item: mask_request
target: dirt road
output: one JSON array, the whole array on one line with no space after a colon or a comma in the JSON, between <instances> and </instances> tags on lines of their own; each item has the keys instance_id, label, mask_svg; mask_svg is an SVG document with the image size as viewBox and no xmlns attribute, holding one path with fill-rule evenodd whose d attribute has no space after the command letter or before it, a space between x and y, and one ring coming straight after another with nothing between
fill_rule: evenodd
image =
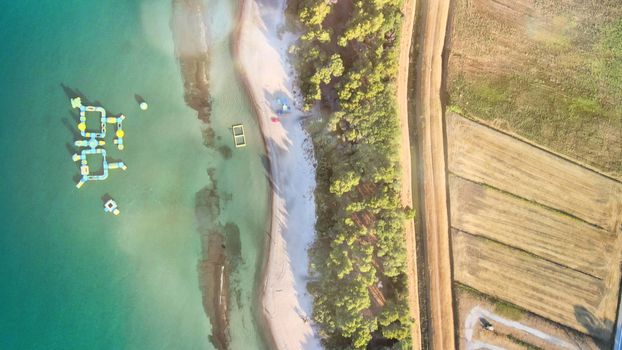
<instances>
[{"instance_id":1,"label":"dirt road","mask_svg":"<svg viewBox=\"0 0 622 350\"><path fill-rule=\"evenodd\" d=\"M413 207L411 148L408 107L409 103L408 99L409 93L408 87L411 47L415 19L416 5L416 0L404 0L402 12L404 16L401 31L397 85L398 114L400 119L401 137L400 158L402 183L401 190L401 200L403 206ZM410 316L414 320L411 331L413 350L422 350L420 310L418 293L419 289L414 220L409 220L405 225L405 235L408 260L407 258L409 303Z\"/></svg>"},{"instance_id":2,"label":"dirt road","mask_svg":"<svg viewBox=\"0 0 622 350\"><path fill-rule=\"evenodd\" d=\"M431 349L446 350L455 348L454 333L450 244L447 199L443 120L443 110L441 98L443 60L442 56L445 39L449 8L449 0L421 0L418 28L420 48L416 74L417 79L415 100L418 142L418 154L421 170L422 187L421 210L418 216L422 223L426 245L428 286L429 338Z\"/></svg>"}]
</instances>

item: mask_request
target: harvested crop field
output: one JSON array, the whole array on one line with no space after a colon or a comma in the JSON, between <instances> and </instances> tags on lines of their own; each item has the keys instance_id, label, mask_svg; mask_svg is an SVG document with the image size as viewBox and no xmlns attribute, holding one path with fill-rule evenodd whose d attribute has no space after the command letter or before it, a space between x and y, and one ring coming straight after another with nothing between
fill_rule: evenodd
<instances>
[{"instance_id":1,"label":"harvested crop field","mask_svg":"<svg viewBox=\"0 0 622 350\"><path fill-rule=\"evenodd\" d=\"M622 184L617 181L536 146L455 114L447 113L446 120L451 234L455 281L520 307L545 318L605 341L612 335L619 297L620 267L622 260Z\"/></svg>"},{"instance_id":2,"label":"harvested crop field","mask_svg":"<svg viewBox=\"0 0 622 350\"><path fill-rule=\"evenodd\" d=\"M598 336L608 338L611 334L616 311L615 306L609 310L604 309L603 301L608 291L604 281L496 242L453 229L452 238L454 253L454 276L457 281L485 293L510 302L552 320L589 334L594 328L599 330ZM577 314L580 307L599 321L595 328L591 325L583 324Z\"/></svg>"},{"instance_id":3,"label":"harvested crop field","mask_svg":"<svg viewBox=\"0 0 622 350\"><path fill-rule=\"evenodd\" d=\"M612 256L616 236L601 229L538 205L485 186L454 176L450 176L450 199L452 212L451 227L515 247L548 260L588 274L601 279L606 278L609 273L610 261L602 256Z\"/></svg>"},{"instance_id":4,"label":"harvested crop field","mask_svg":"<svg viewBox=\"0 0 622 350\"><path fill-rule=\"evenodd\" d=\"M571 162L490 128L449 112L446 121L449 171L476 182L483 183L526 199L567 213L612 232L618 230L622 219L622 184L595 172L577 165Z\"/></svg>"},{"instance_id":5,"label":"harvested crop field","mask_svg":"<svg viewBox=\"0 0 622 350\"><path fill-rule=\"evenodd\" d=\"M615 176L622 176L622 0L455 0L453 4L453 14L447 80L449 104L463 115L483 120L505 131L512 132Z\"/></svg>"}]
</instances>

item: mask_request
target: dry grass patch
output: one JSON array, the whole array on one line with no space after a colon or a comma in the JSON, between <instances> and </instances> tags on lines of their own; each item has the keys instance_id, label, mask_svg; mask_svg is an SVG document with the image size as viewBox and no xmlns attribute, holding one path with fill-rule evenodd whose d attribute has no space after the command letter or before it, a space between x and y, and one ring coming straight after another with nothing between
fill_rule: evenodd
<instances>
[{"instance_id":1,"label":"dry grass patch","mask_svg":"<svg viewBox=\"0 0 622 350\"><path fill-rule=\"evenodd\" d=\"M514 132L562 153L619 176L622 172L622 2L615 0L566 0L562 1L516 0L455 0L448 79L450 103L457 106L468 115L496 123L508 131Z\"/></svg>"},{"instance_id":2,"label":"dry grass patch","mask_svg":"<svg viewBox=\"0 0 622 350\"><path fill-rule=\"evenodd\" d=\"M458 319L460 343L458 349L473 349L473 343L469 346L466 340L466 319L475 307L482 308L504 318L516 321L528 327L536 329L550 336L575 345L578 349L589 350L598 350L606 348L605 344L596 344L592 338L584 335L572 329L550 321L532 313L520 309L506 302L481 293L471 288L461 284L455 284L454 288L458 310ZM493 321L495 329L494 333L486 331L478 324L474 330L472 340L483 342L507 349L525 348L530 349L559 349L548 342L521 330Z\"/></svg>"}]
</instances>

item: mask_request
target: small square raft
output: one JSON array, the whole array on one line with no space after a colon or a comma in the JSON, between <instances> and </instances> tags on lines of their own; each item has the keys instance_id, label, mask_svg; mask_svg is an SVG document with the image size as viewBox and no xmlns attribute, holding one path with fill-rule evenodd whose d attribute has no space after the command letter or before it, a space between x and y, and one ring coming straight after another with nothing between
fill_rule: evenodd
<instances>
[{"instance_id":1,"label":"small square raft","mask_svg":"<svg viewBox=\"0 0 622 350\"><path fill-rule=\"evenodd\" d=\"M234 142L236 148L245 147L246 145L246 141L244 131L244 126L241 124L237 124L232 126L232 131Z\"/></svg>"}]
</instances>

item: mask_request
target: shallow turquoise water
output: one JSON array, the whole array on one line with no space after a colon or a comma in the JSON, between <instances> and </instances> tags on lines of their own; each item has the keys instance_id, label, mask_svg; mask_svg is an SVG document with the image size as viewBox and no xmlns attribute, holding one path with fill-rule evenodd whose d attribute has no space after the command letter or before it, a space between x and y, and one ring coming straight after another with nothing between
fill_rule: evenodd
<instances>
[{"instance_id":1,"label":"shallow turquoise water","mask_svg":"<svg viewBox=\"0 0 622 350\"><path fill-rule=\"evenodd\" d=\"M236 276L241 303L232 310L233 344L260 347L252 310L254 283L265 231L267 186L259 156L263 155L258 136L251 131L248 151L234 152L232 160L226 160L204 147L196 114L184 105L179 71L173 52L169 26L170 0L43 1L25 0L5 3L0 16L0 31L3 40L0 52L0 105L2 109L0 136L0 279L0 349L209 349L209 321L203 312L196 268L201 251L194 209L195 193L208 182L207 167L216 167L221 191L231 196L223 205L222 224L233 220L241 229L243 262ZM122 152L111 151L112 158L121 158L128 166L128 171L112 170L106 182L90 182L77 191L73 178L78 172L66 144L72 144L72 117L68 98L61 84L97 101L113 113L125 113L126 149ZM225 126L237 122L253 123L244 98L235 87L229 87L226 101L215 94L215 118L222 113L217 130L223 144L230 140ZM103 212L101 196L108 193L117 200L122 213L115 218ZM150 103L149 111L140 113L133 94L139 94ZM240 193L240 189L253 198L252 206ZM230 59L220 63L231 67Z\"/></svg>"},{"instance_id":2,"label":"shallow turquoise water","mask_svg":"<svg viewBox=\"0 0 622 350\"><path fill-rule=\"evenodd\" d=\"M212 123L217 135L221 137L220 144L231 145L230 125L244 123L247 145L244 149L233 149L232 159L219 163L216 174L221 197L227 199L221 202L221 223L233 222L239 227L242 241L242 261L236 272L232 275L233 287L231 310L231 349L264 349L257 323L256 288L264 243L268 229L268 182L264 163L265 153L258 124L250 109L247 97L238 81L231 55L231 37L238 4L237 0L207 0L207 5L209 10L207 14L208 35L212 49L210 84L214 102Z\"/></svg>"}]
</instances>

